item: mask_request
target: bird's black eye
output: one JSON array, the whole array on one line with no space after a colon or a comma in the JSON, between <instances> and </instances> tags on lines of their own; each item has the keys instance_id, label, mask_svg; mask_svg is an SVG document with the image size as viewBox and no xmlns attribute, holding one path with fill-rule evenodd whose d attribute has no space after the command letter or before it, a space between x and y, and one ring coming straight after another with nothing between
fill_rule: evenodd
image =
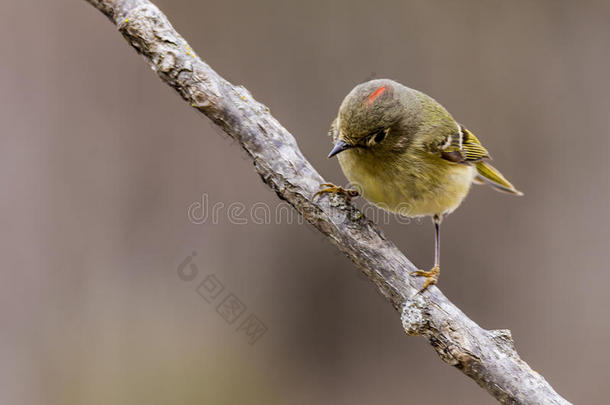
<instances>
[{"instance_id":1,"label":"bird's black eye","mask_svg":"<svg viewBox=\"0 0 610 405\"><path fill-rule=\"evenodd\" d=\"M386 136L388 132L388 129L384 129L379 131L374 134L373 139L375 143L379 143L383 141Z\"/></svg>"}]
</instances>

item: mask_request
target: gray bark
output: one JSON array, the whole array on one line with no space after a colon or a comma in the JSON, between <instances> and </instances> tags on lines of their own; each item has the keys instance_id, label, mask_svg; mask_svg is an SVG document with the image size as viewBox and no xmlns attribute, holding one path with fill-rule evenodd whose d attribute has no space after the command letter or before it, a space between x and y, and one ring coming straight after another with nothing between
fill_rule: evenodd
<instances>
[{"instance_id":1,"label":"gray bark","mask_svg":"<svg viewBox=\"0 0 610 405\"><path fill-rule=\"evenodd\" d=\"M164 14L148 0L87 0L110 19L127 41L143 56L164 82L173 87L191 106L204 114L240 143L253 161L255 169L267 185L276 192L279 198L288 202L359 267L401 315L402 325L407 334L424 336L444 362L459 369L504 404L570 404L556 393L541 375L531 369L516 353L510 330L485 330L472 321L434 286L423 294L417 294L423 280L410 277L408 273L417 269L377 227L341 196L325 196L313 202L312 197L324 180L301 153L294 138L270 113L268 108L255 100L244 87L231 85L198 57L185 40L172 27Z\"/></svg>"}]
</instances>

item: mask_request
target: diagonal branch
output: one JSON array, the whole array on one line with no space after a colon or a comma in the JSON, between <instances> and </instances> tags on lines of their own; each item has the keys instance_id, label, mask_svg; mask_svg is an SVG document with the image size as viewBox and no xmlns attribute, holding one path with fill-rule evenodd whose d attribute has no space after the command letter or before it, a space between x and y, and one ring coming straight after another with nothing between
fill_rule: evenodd
<instances>
[{"instance_id":1,"label":"diagonal branch","mask_svg":"<svg viewBox=\"0 0 610 405\"><path fill-rule=\"evenodd\" d=\"M444 362L457 368L470 377L503 404L570 404L558 395L542 376L531 369L517 354L509 330L485 330L470 319L435 287L423 294L416 294L422 283L408 276L415 268L393 243L386 239L379 229L348 202L337 196L312 202L312 197L323 179L301 153L294 138L269 112L268 108L255 100L245 88L233 85L220 76L198 57L188 44L173 28L163 13L148 0L87 0L95 7L106 15L118 28L127 41L143 56L164 82L170 85L193 107L207 116L241 144L253 161L256 170L266 184L291 205L351 259L401 314L402 324L407 334L425 336Z\"/></svg>"}]
</instances>

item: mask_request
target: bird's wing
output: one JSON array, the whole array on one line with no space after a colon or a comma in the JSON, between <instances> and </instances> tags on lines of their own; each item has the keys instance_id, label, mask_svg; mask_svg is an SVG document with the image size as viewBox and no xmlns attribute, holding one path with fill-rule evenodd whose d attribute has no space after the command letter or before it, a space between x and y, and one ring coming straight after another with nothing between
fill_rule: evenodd
<instances>
[{"instance_id":1,"label":"bird's wing","mask_svg":"<svg viewBox=\"0 0 610 405\"><path fill-rule=\"evenodd\" d=\"M451 162L468 164L480 161L484 159L490 159L489 153L483 146L475 135L467 129L460 125L457 133L449 135L444 139L444 143L440 147L440 154L442 158Z\"/></svg>"},{"instance_id":2,"label":"bird's wing","mask_svg":"<svg viewBox=\"0 0 610 405\"><path fill-rule=\"evenodd\" d=\"M477 170L477 175L475 182L488 184L497 190L517 195L522 195L501 173L486 161L491 159L488 152L478 139L472 132L460 125L458 133L447 136L437 150L442 158L454 163L474 165Z\"/></svg>"}]
</instances>

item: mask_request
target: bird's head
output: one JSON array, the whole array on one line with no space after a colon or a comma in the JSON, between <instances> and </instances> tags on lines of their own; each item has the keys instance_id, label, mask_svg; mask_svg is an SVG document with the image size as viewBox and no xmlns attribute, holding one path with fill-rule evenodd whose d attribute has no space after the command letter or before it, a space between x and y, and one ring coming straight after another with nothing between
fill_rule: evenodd
<instances>
[{"instance_id":1,"label":"bird's head","mask_svg":"<svg viewBox=\"0 0 610 405\"><path fill-rule=\"evenodd\" d=\"M359 84L346 97L340 107L339 113L332 130L335 146L329 154L329 158L348 149L358 150L362 153L373 151L379 152L393 150L397 151L407 146L409 141L409 133L412 133L417 126L417 120L420 104L412 90L396 82L386 79L378 79Z\"/></svg>"}]
</instances>

